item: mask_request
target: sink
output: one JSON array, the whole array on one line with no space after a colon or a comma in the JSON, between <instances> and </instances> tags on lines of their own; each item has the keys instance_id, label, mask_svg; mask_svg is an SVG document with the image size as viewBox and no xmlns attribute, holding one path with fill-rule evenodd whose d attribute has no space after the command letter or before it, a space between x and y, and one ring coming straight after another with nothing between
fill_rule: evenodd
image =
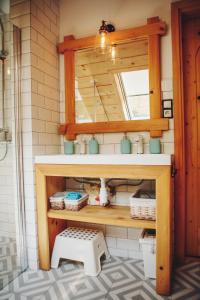
<instances>
[{"instance_id":1,"label":"sink","mask_svg":"<svg viewBox=\"0 0 200 300\"><path fill-rule=\"evenodd\" d=\"M63 155L60 154L56 155L43 155L35 157L35 163L38 164L87 164L85 165L92 164L96 164L103 165L107 164L112 165L171 165L171 155L167 154L109 154L87 155Z\"/></svg>"}]
</instances>

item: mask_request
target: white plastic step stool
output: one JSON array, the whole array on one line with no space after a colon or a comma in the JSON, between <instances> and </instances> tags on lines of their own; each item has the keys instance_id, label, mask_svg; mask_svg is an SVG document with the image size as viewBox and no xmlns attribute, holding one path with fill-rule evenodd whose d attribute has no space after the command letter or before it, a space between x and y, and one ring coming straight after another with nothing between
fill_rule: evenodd
<instances>
[{"instance_id":1,"label":"white plastic step stool","mask_svg":"<svg viewBox=\"0 0 200 300\"><path fill-rule=\"evenodd\" d=\"M86 275L91 276L96 276L100 273L101 269L100 257L105 253L107 259L110 257L105 241L104 237L102 232L97 230L77 228L73 227L70 227L65 230L56 236L56 238L53 250L51 262L51 268L58 268L60 258L63 258L71 260L79 261L84 263L84 270Z\"/></svg>"}]
</instances>

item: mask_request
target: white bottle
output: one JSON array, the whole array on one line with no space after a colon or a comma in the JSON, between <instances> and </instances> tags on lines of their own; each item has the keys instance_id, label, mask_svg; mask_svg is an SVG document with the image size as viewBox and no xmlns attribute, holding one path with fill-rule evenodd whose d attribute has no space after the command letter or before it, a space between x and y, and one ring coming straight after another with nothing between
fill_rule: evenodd
<instances>
[{"instance_id":1,"label":"white bottle","mask_svg":"<svg viewBox=\"0 0 200 300\"><path fill-rule=\"evenodd\" d=\"M144 152L143 143L143 139L142 135L139 135L136 141L137 145L137 154L143 154Z\"/></svg>"},{"instance_id":2,"label":"white bottle","mask_svg":"<svg viewBox=\"0 0 200 300\"><path fill-rule=\"evenodd\" d=\"M86 154L87 150L86 152L86 146L87 146L85 138L84 140L83 138L80 142L80 154Z\"/></svg>"},{"instance_id":3,"label":"white bottle","mask_svg":"<svg viewBox=\"0 0 200 300\"><path fill-rule=\"evenodd\" d=\"M106 206L108 203L108 195L105 183L105 178L100 178L101 184L99 197L100 199L100 205L102 206Z\"/></svg>"}]
</instances>

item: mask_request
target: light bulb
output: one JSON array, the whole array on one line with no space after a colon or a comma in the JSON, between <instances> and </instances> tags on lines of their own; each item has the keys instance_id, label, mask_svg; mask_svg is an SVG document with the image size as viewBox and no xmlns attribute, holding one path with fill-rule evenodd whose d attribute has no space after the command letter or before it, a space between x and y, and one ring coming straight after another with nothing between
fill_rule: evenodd
<instances>
[{"instance_id":1,"label":"light bulb","mask_svg":"<svg viewBox=\"0 0 200 300\"><path fill-rule=\"evenodd\" d=\"M103 50L106 46L106 35L108 35L104 32L101 32L100 36L101 34L100 42L100 46Z\"/></svg>"},{"instance_id":2,"label":"light bulb","mask_svg":"<svg viewBox=\"0 0 200 300\"><path fill-rule=\"evenodd\" d=\"M112 45L111 48L111 59L114 61L116 57L116 45Z\"/></svg>"}]
</instances>

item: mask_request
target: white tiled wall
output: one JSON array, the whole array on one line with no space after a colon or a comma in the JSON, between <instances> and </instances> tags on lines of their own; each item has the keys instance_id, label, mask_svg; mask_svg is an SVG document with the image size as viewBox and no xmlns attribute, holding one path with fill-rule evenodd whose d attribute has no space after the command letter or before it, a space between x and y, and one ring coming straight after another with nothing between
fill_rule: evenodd
<instances>
[{"instance_id":1,"label":"white tiled wall","mask_svg":"<svg viewBox=\"0 0 200 300\"><path fill-rule=\"evenodd\" d=\"M58 57L56 47L58 40L59 16L59 1L55 0L11 0L11 17L13 23L22 29L22 99L23 121L23 142L24 164L25 194L26 228L28 252L28 259L29 267L34 269L38 267L37 227L34 170L34 156L42 154L56 154L60 152L60 138L57 134L57 127L60 117L59 96Z\"/></svg>"}]
</instances>

